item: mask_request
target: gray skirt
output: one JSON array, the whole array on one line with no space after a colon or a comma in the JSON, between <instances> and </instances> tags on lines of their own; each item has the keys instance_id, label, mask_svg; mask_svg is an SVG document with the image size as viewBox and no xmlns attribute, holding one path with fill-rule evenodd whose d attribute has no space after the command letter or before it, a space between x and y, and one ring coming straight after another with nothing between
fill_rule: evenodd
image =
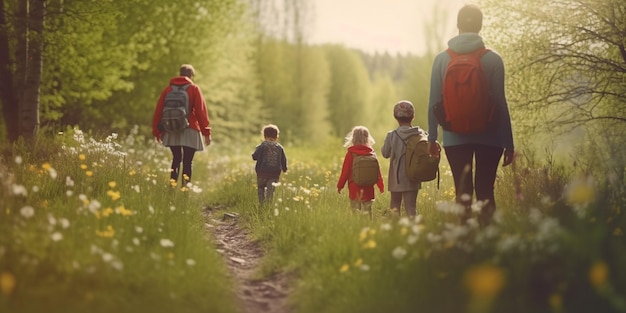
<instances>
[{"instance_id":1,"label":"gray skirt","mask_svg":"<svg viewBox=\"0 0 626 313\"><path fill-rule=\"evenodd\" d=\"M201 133L193 128L187 127L181 132L169 133L171 132L165 132L162 137L163 145L167 147L176 146L184 146L192 148L198 151L203 151L204 147Z\"/></svg>"}]
</instances>

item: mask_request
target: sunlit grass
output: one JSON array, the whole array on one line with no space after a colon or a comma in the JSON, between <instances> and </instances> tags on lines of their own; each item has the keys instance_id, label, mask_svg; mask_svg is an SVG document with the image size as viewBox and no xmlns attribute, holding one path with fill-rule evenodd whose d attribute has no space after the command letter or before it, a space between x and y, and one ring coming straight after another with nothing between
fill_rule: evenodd
<instances>
[{"instance_id":1,"label":"sunlit grass","mask_svg":"<svg viewBox=\"0 0 626 313\"><path fill-rule=\"evenodd\" d=\"M466 225L459 225L451 174L446 161L442 162L440 182L425 182L418 196L418 217L413 219L388 211L389 193L376 194L372 217L351 210L348 197L335 191L344 151L340 144L315 150L286 146L290 169L277 184L273 203L259 207L253 163L249 153L216 146L195 157L193 181L182 187L169 182L169 150L155 147L136 133L95 140L76 130L58 136L58 147L43 147L52 152L41 158L16 147L14 154L0 162L0 312L128 312L140 310L159 312L235 312L232 287L220 255L213 249L201 208L239 213L239 226L250 229L252 240L258 240L266 253L257 275L260 279L276 272L290 272L293 290L288 301L300 312L625 312L626 306L624 294L626 253L623 187L604 186L600 180L559 169L537 169L522 163L499 171L495 189L498 208L493 225L481 230L473 219ZM386 177L388 160L380 160Z\"/></svg>"}]
</instances>

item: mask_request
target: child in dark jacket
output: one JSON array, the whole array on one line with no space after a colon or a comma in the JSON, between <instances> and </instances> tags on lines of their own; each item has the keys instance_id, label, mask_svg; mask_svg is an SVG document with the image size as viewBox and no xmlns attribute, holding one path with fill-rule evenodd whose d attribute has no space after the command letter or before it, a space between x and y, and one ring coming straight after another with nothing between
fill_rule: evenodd
<instances>
[{"instance_id":1,"label":"child in dark jacket","mask_svg":"<svg viewBox=\"0 0 626 313\"><path fill-rule=\"evenodd\" d=\"M346 183L348 183L349 197L352 208L356 210L371 214L371 210L372 204L375 198L374 185L366 186L360 186L355 183L352 178L352 168L354 159L354 155L371 155L377 157L372 147L375 142L368 129L363 126L355 126L352 130L346 137L344 146L348 148L345 156L340 177L337 185L337 189L340 194ZM382 194L384 191L384 184L380 168L378 168L378 178L376 185Z\"/></svg>"},{"instance_id":2,"label":"child in dark jacket","mask_svg":"<svg viewBox=\"0 0 626 313\"><path fill-rule=\"evenodd\" d=\"M264 140L261 144L257 145L251 159L256 161L255 169L257 177L257 181L258 197L260 205L272 201L275 185L278 184L281 172L287 172L287 158L283 146L277 142L279 135L279 128L275 125L271 124L263 127L263 131Z\"/></svg>"}]
</instances>

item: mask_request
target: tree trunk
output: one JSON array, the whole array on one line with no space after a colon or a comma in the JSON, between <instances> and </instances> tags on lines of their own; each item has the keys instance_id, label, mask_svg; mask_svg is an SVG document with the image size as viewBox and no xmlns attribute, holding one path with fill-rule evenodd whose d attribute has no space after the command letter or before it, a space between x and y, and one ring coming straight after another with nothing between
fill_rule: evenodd
<instances>
[{"instance_id":1,"label":"tree trunk","mask_svg":"<svg viewBox=\"0 0 626 313\"><path fill-rule=\"evenodd\" d=\"M40 90L43 62L42 56L43 48L43 30L44 22L45 0L29 0L29 6L28 23L29 29L28 34L27 59L25 76L25 80L19 114L19 123L20 135L27 139L32 139L36 134L39 124L39 106Z\"/></svg>"},{"instance_id":2,"label":"tree trunk","mask_svg":"<svg viewBox=\"0 0 626 313\"><path fill-rule=\"evenodd\" d=\"M19 137L18 108L19 108L14 83L14 76L11 70L12 64L10 59L9 40L7 17L8 12L3 0L0 0L0 103L2 106L2 113L8 141L13 142Z\"/></svg>"}]
</instances>

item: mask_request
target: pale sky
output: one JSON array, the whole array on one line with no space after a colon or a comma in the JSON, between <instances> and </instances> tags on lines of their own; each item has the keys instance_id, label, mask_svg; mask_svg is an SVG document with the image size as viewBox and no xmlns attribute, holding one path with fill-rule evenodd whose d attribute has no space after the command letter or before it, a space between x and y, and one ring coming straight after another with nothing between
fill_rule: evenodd
<instances>
[{"instance_id":1,"label":"pale sky","mask_svg":"<svg viewBox=\"0 0 626 313\"><path fill-rule=\"evenodd\" d=\"M311 29L310 40L312 44L327 43L341 43L348 47L361 49L367 52L381 52L400 53L411 52L417 54L424 53L423 24L432 18L434 4L438 3L443 10L451 12L448 18L449 30L446 37L441 39L441 43L445 44L450 37L456 35L456 14L460 8L472 0L314 0L315 12L313 20L315 26Z\"/></svg>"}]
</instances>

